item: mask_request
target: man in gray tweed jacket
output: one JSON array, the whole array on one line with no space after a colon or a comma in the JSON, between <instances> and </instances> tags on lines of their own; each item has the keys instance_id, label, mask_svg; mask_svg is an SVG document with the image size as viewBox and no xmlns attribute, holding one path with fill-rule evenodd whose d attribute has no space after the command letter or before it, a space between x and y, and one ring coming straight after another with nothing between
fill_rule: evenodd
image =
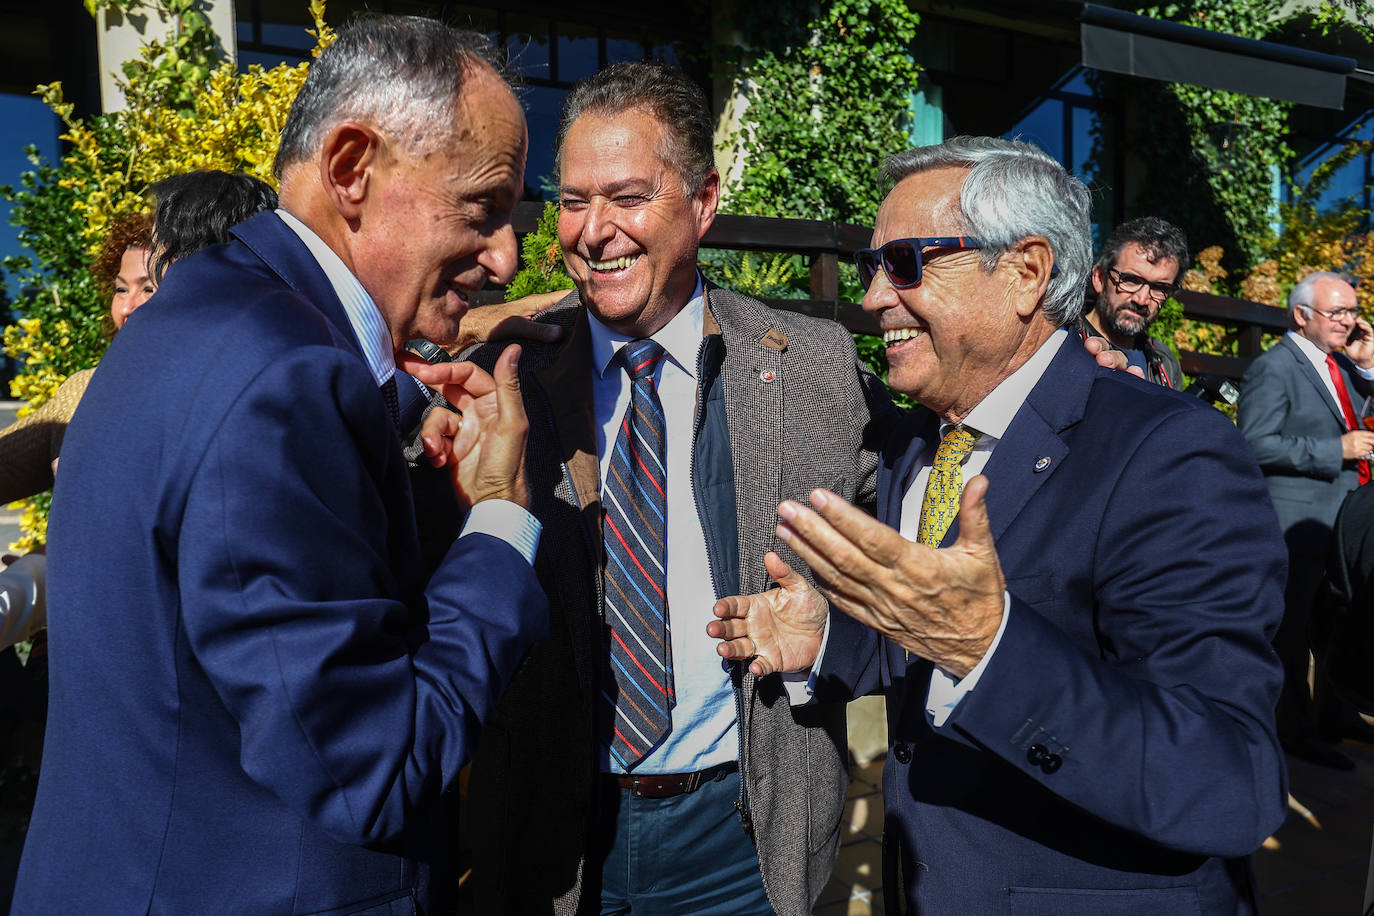
<instances>
[{"instance_id":1,"label":"man in gray tweed jacket","mask_svg":"<svg viewBox=\"0 0 1374 916\"><path fill-rule=\"evenodd\" d=\"M702 281L696 269L697 246L714 217L720 180L712 164L712 117L702 90L678 71L654 63L619 64L578 85L568 100L559 137L560 237L577 290L537 319L563 329L558 344L527 343L519 368L530 421L526 471L533 511L546 528L535 566L553 604L550 639L535 651L490 721L473 764L465 822L476 832L472 877L477 912L521 914L603 912L808 915L833 868L848 780L843 706L793 706L779 677L760 678L719 658L705 630L718 597L758 591L770 585L763 558L770 549L795 560L774 534L776 505L823 485L861 504L873 501L877 451L893 408L881 383L857 360L851 335L834 323L781 312ZM614 354L621 345L643 337L661 343L667 355L655 379L667 425L667 588L676 701L667 735L630 765L610 755L603 694L612 693L603 592L603 479L631 385ZM480 364L498 355L490 346L471 355Z\"/></svg>"}]
</instances>

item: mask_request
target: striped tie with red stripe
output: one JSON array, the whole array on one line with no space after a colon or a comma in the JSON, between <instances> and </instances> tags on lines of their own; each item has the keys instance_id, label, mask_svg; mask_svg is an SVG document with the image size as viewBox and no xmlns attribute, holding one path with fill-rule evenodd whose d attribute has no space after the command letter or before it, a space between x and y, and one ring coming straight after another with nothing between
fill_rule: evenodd
<instances>
[{"instance_id":1,"label":"striped tie with red stripe","mask_svg":"<svg viewBox=\"0 0 1374 916\"><path fill-rule=\"evenodd\" d=\"M617 357L631 377L631 399L615 441L602 494L605 553L604 592L609 668L602 685L604 733L613 761L628 772L666 735L675 701L666 591L666 513L665 420L653 377L665 352L653 340L639 339L624 345Z\"/></svg>"}]
</instances>

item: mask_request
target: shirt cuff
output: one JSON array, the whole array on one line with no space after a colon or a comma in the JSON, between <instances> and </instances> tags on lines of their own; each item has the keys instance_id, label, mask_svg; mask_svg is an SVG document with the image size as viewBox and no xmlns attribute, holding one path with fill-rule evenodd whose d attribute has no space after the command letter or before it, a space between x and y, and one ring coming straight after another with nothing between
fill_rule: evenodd
<instances>
[{"instance_id":1,"label":"shirt cuff","mask_svg":"<svg viewBox=\"0 0 1374 916\"><path fill-rule=\"evenodd\" d=\"M513 502L501 499L488 499L477 503L470 510L462 531L459 537L477 533L490 535L506 542L520 553L533 566L542 528L539 521L524 508Z\"/></svg>"},{"instance_id":2,"label":"shirt cuff","mask_svg":"<svg viewBox=\"0 0 1374 916\"><path fill-rule=\"evenodd\" d=\"M783 680L790 704L794 706L804 705L809 702L814 694L817 676L821 667L828 643L829 631L829 623L828 618L823 632L821 645L809 672L803 671L784 674Z\"/></svg>"},{"instance_id":3,"label":"shirt cuff","mask_svg":"<svg viewBox=\"0 0 1374 916\"><path fill-rule=\"evenodd\" d=\"M1353 365L1356 371L1363 379L1374 381L1374 366L1367 369L1361 367L1357 365Z\"/></svg>"},{"instance_id":4,"label":"shirt cuff","mask_svg":"<svg viewBox=\"0 0 1374 916\"><path fill-rule=\"evenodd\" d=\"M935 728L941 727L966 695L973 690L999 645L1005 631L1010 612L1010 595L1004 591L1004 604L1003 615L994 639L978 664L963 679L956 679L937 667L933 667L927 703L927 711Z\"/></svg>"}]
</instances>

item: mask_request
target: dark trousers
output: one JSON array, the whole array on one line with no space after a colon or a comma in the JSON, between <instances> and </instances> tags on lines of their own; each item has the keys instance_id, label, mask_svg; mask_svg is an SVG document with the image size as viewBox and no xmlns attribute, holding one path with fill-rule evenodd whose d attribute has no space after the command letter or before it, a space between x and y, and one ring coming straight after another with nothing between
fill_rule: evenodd
<instances>
[{"instance_id":1,"label":"dark trousers","mask_svg":"<svg viewBox=\"0 0 1374 916\"><path fill-rule=\"evenodd\" d=\"M1284 681L1276 711L1276 726L1281 742L1291 742L1318 735L1319 730L1338 729L1355 715L1354 710L1337 696L1325 678L1320 666L1316 668L1311 690L1308 679L1311 646L1310 629L1312 605L1323 578L1325 564L1323 558L1290 553L1288 578L1285 589L1285 611L1280 627L1273 640L1273 646L1283 665Z\"/></svg>"},{"instance_id":2,"label":"dark trousers","mask_svg":"<svg viewBox=\"0 0 1374 916\"><path fill-rule=\"evenodd\" d=\"M601 913L605 916L683 916L769 916L773 913L763 887L756 848L744 829L736 805L740 791L740 774L734 771L705 784L693 793L664 799L635 798L627 789L609 791L596 834L602 865Z\"/></svg>"}]
</instances>

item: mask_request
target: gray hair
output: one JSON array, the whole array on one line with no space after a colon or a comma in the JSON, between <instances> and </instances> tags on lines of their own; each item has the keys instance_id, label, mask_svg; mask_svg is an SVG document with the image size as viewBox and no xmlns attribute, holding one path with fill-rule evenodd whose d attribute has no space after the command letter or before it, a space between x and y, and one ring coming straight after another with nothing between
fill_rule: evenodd
<instances>
[{"instance_id":1,"label":"gray hair","mask_svg":"<svg viewBox=\"0 0 1374 916\"><path fill-rule=\"evenodd\" d=\"M1331 280L1346 282L1345 278L1337 273L1329 271L1319 271L1308 275L1296 284L1290 293L1288 299L1290 314L1300 307L1307 308L1310 314L1317 284L1323 280Z\"/></svg>"},{"instance_id":2,"label":"gray hair","mask_svg":"<svg viewBox=\"0 0 1374 916\"><path fill-rule=\"evenodd\" d=\"M428 152L453 140L451 129L463 81L474 67L488 67L510 85L514 82L506 59L484 34L456 29L428 18L381 15L360 17L339 33L335 42L310 65L308 75L291 108L273 166L279 180L286 166L311 159L317 152L327 132L343 121L356 120L376 127L404 149L417 153Z\"/></svg>"},{"instance_id":3,"label":"gray hair","mask_svg":"<svg viewBox=\"0 0 1374 916\"><path fill-rule=\"evenodd\" d=\"M565 138L573 122L584 114L612 116L634 109L647 110L665 127L668 148L658 151L675 170L689 194L699 191L714 168L713 136L715 127L709 103L701 87L680 70L660 62L643 61L617 63L576 84L565 103L556 139L555 173L561 177L562 155Z\"/></svg>"},{"instance_id":4,"label":"gray hair","mask_svg":"<svg viewBox=\"0 0 1374 916\"><path fill-rule=\"evenodd\" d=\"M1141 247L1149 263L1155 264L1162 260L1175 260L1177 267L1174 282L1187 269L1189 262L1187 237L1182 229L1158 217L1148 216L1128 221L1116 227L1106 241L1097 263L1103 274L1114 268L1117 260L1126 245L1133 243Z\"/></svg>"},{"instance_id":5,"label":"gray hair","mask_svg":"<svg viewBox=\"0 0 1374 916\"><path fill-rule=\"evenodd\" d=\"M1079 315L1084 305L1084 291L1092 260L1089 225L1090 197L1087 188L1058 162L1030 143L986 137L958 136L937 145L917 148L888 157L882 168L882 177L891 187L915 173L946 167L970 169L960 190L959 203L963 224L959 231L982 241L981 258L985 270L993 270L1002 254L1026 237L1041 236L1049 240L1058 274L1050 280L1044 300L1044 315L1060 327L1072 323Z\"/></svg>"}]
</instances>

